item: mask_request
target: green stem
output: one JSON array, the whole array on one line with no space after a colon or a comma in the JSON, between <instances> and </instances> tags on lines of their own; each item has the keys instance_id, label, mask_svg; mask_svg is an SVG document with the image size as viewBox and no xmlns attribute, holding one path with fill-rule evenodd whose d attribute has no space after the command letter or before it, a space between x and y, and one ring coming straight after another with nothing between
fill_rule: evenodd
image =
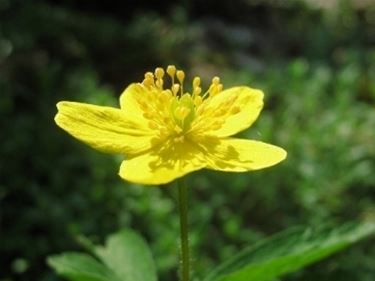
<instances>
[{"instance_id":1,"label":"green stem","mask_svg":"<svg viewBox=\"0 0 375 281\"><path fill-rule=\"evenodd\" d=\"M184 179L177 179L178 187L178 200L180 219L180 237L181 249L180 247L181 253L181 265L180 273L181 281L189 281L190 269L189 245L188 234L188 192L187 187Z\"/></svg>"}]
</instances>

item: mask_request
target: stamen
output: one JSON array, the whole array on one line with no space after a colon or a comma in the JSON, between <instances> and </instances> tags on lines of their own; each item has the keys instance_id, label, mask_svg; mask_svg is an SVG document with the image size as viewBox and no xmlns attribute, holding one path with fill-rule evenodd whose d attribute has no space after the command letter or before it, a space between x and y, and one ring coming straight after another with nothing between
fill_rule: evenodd
<instances>
[{"instance_id":1,"label":"stamen","mask_svg":"<svg viewBox=\"0 0 375 281\"><path fill-rule=\"evenodd\" d=\"M147 87L151 87L154 86L154 75L150 72L146 72L148 73L145 73L144 77L145 77L142 83L144 85Z\"/></svg>"},{"instance_id":2,"label":"stamen","mask_svg":"<svg viewBox=\"0 0 375 281\"><path fill-rule=\"evenodd\" d=\"M180 83L181 87L180 86L181 92L181 97L184 93L183 88L183 84L185 76L185 75L184 71L180 70L178 70L176 74L177 78Z\"/></svg>"},{"instance_id":3,"label":"stamen","mask_svg":"<svg viewBox=\"0 0 375 281\"><path fill-rule=\"evenodd\" d=\"M217 93L221 92L223 88L223 84L218 84L217 87Z\"/></svg>"},{"instance_id":4,"label":"stamen","mask_svg":"<svg viewBox=\"0 0 375 281\"><path fill-rule=\"evenodd\" d=\"M234 104L237 97L230 97L213 107L209 105L209 100L223 90L223 86L220 82L220 78L216 76L212 78L211 84L206 92L202 95L201 80L197 75L193 80L191 93L184 92L183 86L185 78L185 72L181 70L177 70L174 65L168 65L166 69L159 67L155 69L154 73L150 72L145 73L145 77L142 84L149 89L152 94L157 96L153 97L148 95L138 99L139 107L143 110L143 115L148 121L148 127L159 132L161 138L175 136L175 142L183 142L185 134L192 130L198 130L203 132L209 130L216 130L222 127L226 118L240 112L240 107ZM171 84L164 90L164 79L167 74L171 80ZM149 103L149 98L156 98L156 103Z\"/></svg>"},{"instance_id":5,"label":"stamen","mask_svg":"<svg viewBox=\"0 0 375 281\"><path fill-rule=\"evenodd\" d=\"M176 118L180 120L181 121L182 121L188 116L191 111L191 109L184 106L180 106L176 108L175 113Z\"/></svg>"},{"instance_id":6,"label":"stamen","mask_svg":"<svg viewBox=\"0 0 375 281\"><path fill-rule=\"evenodd\" d=\"M203 101L202 97L197 95L196 97L195 95L194 101L194 105L197 107L201 105Z\"/></svg>"},{"instance_id":7,"label":"stamen","mask_svg":"<svg viewBox=\"0 0 375 281\"><path fill-rule=\"evenodd\" d=\"M193 89L196 89L194 88L199 87L201 82L200 77L195 77L193 80Z\"/></svg>"},{"instance_id":8,"label":"stamen","mask_svg":"<svg viewBox=\"0 0 375 281\"><path fill-rule=\"evenodd\" d=\"M158 88L162 90L163 88L164 81L162 79L158 79L158 81L157 79L155 83Z\"/></svg>"},{"instance_id":9,"label":"stamen","mask_svg":"<svg viewBox=\"0 0 375 281\"><path fill-rule=\"evenodd\" d=\"M184 71L180 70L178 70L176 76L177 74L178 81L179 79L180 84L184 84L183 83L185 77L185 75Z\"/></svg>"},{"instance_id":10,"label":"stamen","mask_svg":"<svg viewBox=\"0 0 375 281\"><path fill-rule=\"evenodd\" d=\"M157 79L162 79L165 73L164 74L164 69L160 67L159 67L155 69L155 75Z\"/></svg>"},{"instance_id":11,"label":"stamen","mask_svg":"<svg viewBox=\"0 0 375 281\"><path fill-rule=\"evenodd\" d=\"M170 76L173 80L176 73L176 67L173 65L168 65L167 70L166 70L169 76Z\"/></svg>"},{"instance_id":12,"label":"stamen","mask_svg":"<svg viewBox=\"0 0 375 281\"><path fill-rule=\"evenodd\" d=\"M200 87L195 87L193 90L193 97L198 96L199 96L202 90Z\"/></svg>"},{"instance_id":13,"label":"stamen","mask_svg":"<svg viewBox=\"0 0 375 281\"><path fill-rule=\"evenodd\" d=\"M180 85L178 84L174 84L172 87L172 91L174 96L176 96L180 88Z\"/></svg>"},{"instance_id":14,"label":"stamen","mask_svg":"<svg viewBox=\"0 0 375 281\"><path fill-rule=\"evenodd\" d=\"M163 90L163 83L164 85L163 77L165 73L164 74L164 69L159 67L155 69L155 73L156 81L155 83L157 88L158 87L161 90Z\"/></svg>"},{"instance_id":15,"label":"stamen","mask_svg":"<svg viewBox=\"0 0 375 281\"><path fill-rule=\"evenodd\" d=\"M176 143L183 143L185 139L186 138L182 135L182 136L176 137L172 140Z\"/></svg>"},{"instance_id":16,"label":"stamen","mask_svg":"<svg viewBox=\"0 0 375 281\"><path fill-rule=\"evenodd\" d=\"M216 85L220 84L220 78L218 76L214 76L216 77L213 77L212 82L212 84Z\"/></svg>"},{"instance_id":17,"label":"stamen","mask_svg":"<svg viewBox=\"0 0 375 281\"><path fill-rule=\"evenodd\" d=\"M146 72L145 74L145 78L148 79L154 79L154 76L152 72Z\"/></svg>"}]
</instances>

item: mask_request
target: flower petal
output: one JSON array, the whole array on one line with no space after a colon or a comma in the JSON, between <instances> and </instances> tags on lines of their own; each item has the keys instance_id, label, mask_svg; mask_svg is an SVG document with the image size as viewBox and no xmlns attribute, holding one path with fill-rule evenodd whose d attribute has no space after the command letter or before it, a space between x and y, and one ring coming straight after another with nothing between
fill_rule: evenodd
<instances>
[{"instance_id":1,"label":"flower petal","mask_svg":"<svg viewBox=\"0 0 375 281\"><path fill-rule=\"evenodd\" d=\"M285 150L279 147L258 141L233 138L218 139L212 138L208 138L200 144L202 144L206 153L206 158L208 163L207 168L217 170L231 172L239 172L256 170L275 165L285 159L287 154Z\"/></svg>"},{"instance_id":2,"label":"flower petal","mask_svg":"<svg viewBox=\"0 0 375 281\"><path fill-rule=\"evenodd\" d=\"M263 106L263 92L259 90L246 87L233 87L219 93L208 101L208 106L213 110L210 112L220 112L220 110L224 110L227 115L222 117L224 122L220 128L211 130L206 132L208 135L212 135L218 137L225 137L233 135L251 126L258 116ZM210 120L210 116L205 117L202 120ZM227 108L228 103L232 105Z\"/></svg>"},{"instance_id":3,"label":"flower petal","mask_svg":"<svg viewBox=\"0 0 375 281\"><path fill-rule=\"evenodd\" d=\"M129 113L142 119L145 119L143 115L145 111L139 102L143 100L147 103L154 102L151 96L151 92L145 87L141 84L137 83L133 83L128 86L120 96L120 105L121 109L125 111L127 114Z\"/></svg>"},{"instance_id":4,"label":"flower petal","mask_svg":"<svg viewBox=\"0 0 375 281\"><path fill-rule=\"evenodd\" d=\"M99 106L82 103L64 101L57 104L58 112L55 118L55 122L63 129L74 137L83 142L98 150L109 153L134 154L150 149L156 142L154 138L156 134L149 128L147 124L129 114L125 114L122 110L110 107Z\"/></svg>"},{"instance_id":5,"label":"flower petal","mask_svg":"<svg viewBox=\"0 0 375 281\"><path fill-rule=\"evenodd\" d=\"M131 182L143 184L149 184L154 185L161 184L165 184L194 171L198 170L205 167L204 156L197 146L189 142L175 143L171 140L161 146L155 148L144 154L123 161L120 168L119 175L124 179Z\"/></svg>"}]
</instances>

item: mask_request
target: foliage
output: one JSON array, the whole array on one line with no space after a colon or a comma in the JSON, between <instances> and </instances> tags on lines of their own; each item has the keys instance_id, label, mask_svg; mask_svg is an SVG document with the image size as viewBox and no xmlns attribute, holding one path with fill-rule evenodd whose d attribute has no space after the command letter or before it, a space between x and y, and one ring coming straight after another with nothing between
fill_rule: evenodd
<instances>
[{"instance_id":1,"label":"foliage","mask_svg":"<svg viewBox=\"0 0 375 281\"><path fill-rule=\"evenodd\" d=\"M118 281L122 280L145 281L156 281L156 275L155 266L149 250L146 244L140 237L130 230L124 230L110 236L107 241L105 247L91 247L92 252L100 261L100 262L89 255L81 253L66 253L56 256L52 256L48 258L48 262L57 272L71 280L82 281L82 280L89 281Z\"/></svg>"},{"instance_id":2,"label":"foliage","mask_svg":"<svg viewBox=\"0 0 375 281\"><path fill-rule=\"evenodd\" d=\"M348 224L334 230L322 227L315 229L299 227L292 228L262 240L256 244L245 249L212 271L204 280L209 281L221 280L244 281L267 281L294 271L339 251L357 241L375 233L375 224ZM133 232L126 229L109 237L105 247L97 246L90 244L88 248L97 259L89 255L81 253L65 253L47 258L49 265L61 275L72 281L153 281L157 279L153 261L149 250L144 242Z\"/></svg>"}]
</instances>

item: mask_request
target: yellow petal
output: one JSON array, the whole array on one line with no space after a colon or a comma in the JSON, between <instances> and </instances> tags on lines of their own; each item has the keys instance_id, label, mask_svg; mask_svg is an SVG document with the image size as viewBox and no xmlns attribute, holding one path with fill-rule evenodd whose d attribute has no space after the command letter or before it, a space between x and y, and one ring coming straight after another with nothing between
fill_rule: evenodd
<instances>
[{"instance_id":1,"label":"yellow petal","mask_svg":"<svg viewBox=\"0 0 375 281\"><path fill-rule=\"evenodd\" d=\"M143 123L129 114L124 113L122 110L110 107L99 106L82 103L72 102L60 102L57 104L58 112L55 118L55 122L63 129L74 137L83 142L98 150L109 153L130 154L135 154L150 149L155 142L154 133L147 125L147 123Z\"/></svg>"},{"instance_id":2,"label":"yellow petal","mask_svg":"<svg viewBox=\"0 0 375 281\"><path fill-rule=\"evenodd\" d=\"M213 138L209 138L201 143L203 145L206 152L206 158L208 163L207 168L217 170L231 172L239 172L256 170L275 165L285 159L287 154L285 150L279 147L258 141L233 138L217 139Z\"/></svg>"},{"instance_id":3,"label":"yellow petal","mask_svg":"<svg viewBox=\"0 0 375 281\"><path fill-rule=\"evenodd\" d=\"M144 86L138 83L133 83L128 86L120 96L120 108L129 113L142 119L145 119L142 114L145 112L145 108L142 108L140 102L144 101L146 104L151 103L156 99L151 96L152 93Z\"/></svg>"},{"instance_id":4,"label":"yellow petal","mask_svg":"<svg viewBox=\"0 0 375 281\"><path fill-rule=\"evenodd\" d=\"M205 167L205 163L202 152L193 144L189 142L176 143L170 141L158 147L156 147L147 153L123 161L120 168L119 175L125 180L136 183L155 185L168 183L191 172L198 170Z\"/></svg>"},{"instance_id":5,"label":"yellow petal","mask_svg":"<svg viewBox=\"0 0 375 281\"><path fill-rule=\"evenodd\" d=\"M219 93L209 100L209 107L213 109L212 112L218 112L221 110L228 114L223 118L223 125L219 128L208 131L207 134L219 137L225 137L233 135L251 126L258 116L263 106L263 92L259 90L246 87L233 87ZM203 118L207 123L210 119L210 116ZM227 108L225 107L229 104L231 105Z\"/></svg>"}]
</instances>

